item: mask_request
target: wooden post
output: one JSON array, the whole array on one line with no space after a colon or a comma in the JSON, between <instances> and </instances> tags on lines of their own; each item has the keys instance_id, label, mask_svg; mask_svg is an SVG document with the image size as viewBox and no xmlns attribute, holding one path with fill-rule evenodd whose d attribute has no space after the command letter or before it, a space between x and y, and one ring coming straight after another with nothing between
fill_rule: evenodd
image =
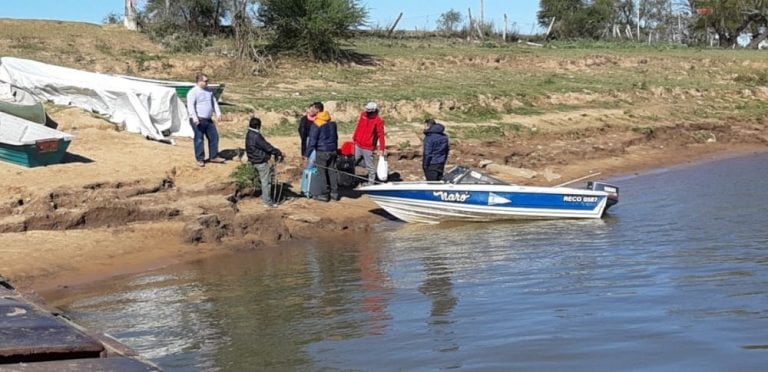
<instances>
[{"instance_id":1,"label":"wooden post","mask_svg":"<svg viewBox=\"0 0 768 372\"><path fill-rule=\"evenodd\" d=\"M401 19L403 12L400 12L397 18L392 27L388 30L387 37L390 37L394 31L397 25Z\"/></svg>"},{"instance_id":2,"label":"wooden post","mask_svg":"<svg viewBox=\"0 0 768 372\"><path fill-rule=\"evenodd\" d=\"M641 41L640 28L640 22L641 20L640 15L640 11L641 1L643 0L638 0L637 4L637 24L636 28L637 38L638 41Z\"/></svg>"},{"instance_id":3,"label":"wooden post","mask_svg":"<svg viewBox=\"0 0 768 372\"><path fill-rule=\"evenodd\" d=\"M468 17L469 21L468 36L468 40L472 40L472 36L471 36L474 31L474 21L472 17L471 8L468 8Z\"/></svg>"},{"instance_id":4,"label":"wooden post","mask_svg":"<svg viewBox=\"0 0 768 372\"><path fill-rule=\"evenodd\" d=\"M482 40L484 39L484 36L479 22L477 22L475 23L476 29L478 33L479 38Z\"/></svg>"},{"instance_id":5,"label":"wooden post","mask_svg":"<svg viewBox=\"0 0 768 372\"><path fill-rule=\"evenodd\" d=\"M504 25L503 36L503 40L505 43L507 39L507 35L508 21L507 15L505 12L504 17Z\"/></svg>"},{"instance_id":6,"label":"wooden post","mask_svg":"<svg viewBox=\"0 0 768 372\"><path fill-rule=\"evenodd\" d=\"M481 28L484 24L484 0L480 0L480 22Z\"/></svg>"}]
</instances>

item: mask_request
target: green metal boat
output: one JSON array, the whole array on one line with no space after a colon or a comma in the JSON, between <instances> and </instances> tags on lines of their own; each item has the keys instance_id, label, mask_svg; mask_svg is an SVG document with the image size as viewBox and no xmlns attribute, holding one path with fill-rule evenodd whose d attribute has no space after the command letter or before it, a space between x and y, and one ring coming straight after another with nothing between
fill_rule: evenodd
<instances>
[{"instance_id":1,"label":"green metal boat","mask_svg":"<svg viewBox=\"0 0 768 372\"><path fill-rule=\"evenodd\" d=\"M2 112L0 112L0 160L28 167L34 167L60 163L64 156L74 136L49 128L43 125Z\"/></svg>"},{"instance_id":2,"label":"green metal boat","mask_svg":"<svg viewBox=\"0 0 768 372\"><path fill-rule=\"evenodd\" d=\"M152 79L121 75L117 75L117 76L131 80L144 82L167 87L174 88L177 94L182 100L186 101L187 94L195 85L195 83L174 81ZM219 101L226 85L223 84L209 84L208 87L213 90L215 96Z\"/></svg>"}]
</instances>

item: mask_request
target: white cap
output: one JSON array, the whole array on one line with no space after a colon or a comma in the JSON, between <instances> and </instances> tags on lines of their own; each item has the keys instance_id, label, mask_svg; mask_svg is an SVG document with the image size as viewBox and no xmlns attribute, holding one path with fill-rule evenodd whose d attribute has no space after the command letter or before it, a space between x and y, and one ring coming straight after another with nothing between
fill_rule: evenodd
<instances>
[{"instance_id":1,"label":"white cap","mask_svg":"<svg viewBox=\"0 0 768 372\"><path fill-rule=\"evenodd\" d=\"M376 102L372 101L370 102L368 102L365 106L365 110L368 112L378 111L378 106Z\"/></svg>"}]
</instances>

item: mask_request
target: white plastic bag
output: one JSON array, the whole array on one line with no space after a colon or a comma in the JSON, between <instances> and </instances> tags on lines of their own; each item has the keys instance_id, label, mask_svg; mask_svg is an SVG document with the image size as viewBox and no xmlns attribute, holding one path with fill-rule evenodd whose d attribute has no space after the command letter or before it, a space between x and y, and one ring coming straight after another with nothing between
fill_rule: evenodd
<instances>
[{"instance_id":1,"label":"white plastic bag","mask_svg":"<svg viewBox=\"0 0 768 372\"><path fill-rule=\"evenodd\" d=\"M386 157L382 155L380 155L378 160L377 169L377 176L381 181L386 182L388 177L388 163Z\"/></svg>"}]
</instances>

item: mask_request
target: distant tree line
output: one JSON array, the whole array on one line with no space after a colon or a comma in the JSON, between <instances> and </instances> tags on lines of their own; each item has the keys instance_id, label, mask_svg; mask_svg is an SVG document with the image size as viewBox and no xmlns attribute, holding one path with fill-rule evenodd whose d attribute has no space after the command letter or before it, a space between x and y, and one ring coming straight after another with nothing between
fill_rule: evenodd
<instances>
[{"instance_id":1,"label":"distant tree line","mask_svg":"<svg viewBox=\"0 0 768 372\"><path fill-rule=\"evenodd\" d=\"M144 8L139 11L139 22L141 29L173 51L200 51L209 45L211 36L233 37L237 58L257 58L263 52L289 52L307 56L317 60L329 61L342 57L345 52L344 43L352 38L354 30L365 23L368 11L355 0L147 0Z\"/></svg>"},{"instance_id":2,"label":"distant tree line","mask_svg":"<svg viewBox=\"0 0 768 372\"><path fill-rule=\"evenodd\" d=\"M688 0L541 0L537 16L539 25L548 30L547 37L551 39L593 39L598 40L622 38L629 38L638 40L653 39L684 43L694 45L714 41L721 47L734 47L741 36L748 36L748 47L757 48L758 44L768 37L768 0L710 0L706 1Z\"/></svg>"},{"instance_id":3,"label":"distant tree line","mask_svg":"<svg viewBox=\"0 0 768 372\"><path fill-rule=\"evenodd\" d=\"M346 48L358 28L364 25L367 18L367 10L356 0L147 0L143 9L139 9L138 22L141 29L172 51L200 51L210 45L212 37L228 37L234 40L234 53L237 58L257 59L266 54L288 52L322 61L335 61L350 53ZM741 36L747 36L748 47L755 48L768 37L768 0L541 0L537 16L539 25L544 28L548 39L569 40L573 39L659 41L689 44L715 43L722 47L734 47ZM495 32L494 24L476 20L452 9L442 14L437 21L438 33L454 36L492 36ZM109 15L104 22L116 23L115 15ZM517 31L513 29L510 40L517 40Z\"/></svg>"}]
</instances>

